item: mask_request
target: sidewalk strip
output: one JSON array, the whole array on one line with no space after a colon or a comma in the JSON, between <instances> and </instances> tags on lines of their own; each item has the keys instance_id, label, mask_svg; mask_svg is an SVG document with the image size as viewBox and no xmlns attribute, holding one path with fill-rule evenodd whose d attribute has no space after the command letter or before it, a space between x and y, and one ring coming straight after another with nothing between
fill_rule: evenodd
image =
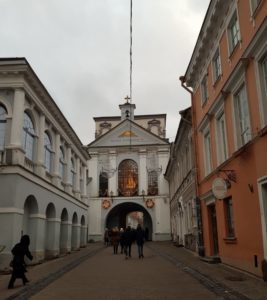
<instances>
[{"instance_id":1,"label":"sidewalk strip","mask_svg":"<svg viewBox=\"0 0 267 300\"><path fill-rule=\"evenodd\" d=\"M75 268L83 262L89 258L90 258L106 248L103 246L98 249L94 250L87 254L83 256L82 256L53 273L51 273L44 277L40 279L34 283L27 286L20 291L6 298L6 300L26 300L30 298L32 296L36 294L53 282L68 272Z\"/></svg>"},{"instance_id":2,"label":"sidewalk strip","mask_svg":"<svg viewBox=\"0 0 267 300\"><path fill-rule=\"evenodd\" d=\"M159 250L157 250L150 245L146 245L149 249L182 270L190 275L197 280L204 286L211 291L217 295L227 300L249 300L251 299L242 294L228 287L227 286L212 279L198 271L192 268L185 265L185 264L174 257Z\"/></svg>"}]
</instances>

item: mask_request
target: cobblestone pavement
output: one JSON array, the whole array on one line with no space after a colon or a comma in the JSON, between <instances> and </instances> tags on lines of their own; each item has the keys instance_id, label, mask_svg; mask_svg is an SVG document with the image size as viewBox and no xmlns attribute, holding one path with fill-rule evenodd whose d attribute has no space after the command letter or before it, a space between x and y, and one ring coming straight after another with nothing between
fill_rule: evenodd
<instances>
[{"instance_id":1,"label":"cobblestone pavement","mask_svg":"<svg viewBox=\"0 0 267 300\"><path fill-rule=\"evenodd\" d=\"M167 299L241 299L267 299L267 284L260 279L227 267L221 264L212 265L201 261L192 253L182 248L175 247L169 242L152 242L146 244L144 260L138 260L136 245L133 245L132 258L126 261L122 254L113 255L111 247L106 248L100 243L89 244L86 248L60 258L29 268L28 276L31 281L29 285L24 288L18 279L14 290L6 290L6 288L10 276L0 275L0 299L31 299L35 300L50 299L114 299L118 300L123 299Z\"/></svg>"}]
</instances>

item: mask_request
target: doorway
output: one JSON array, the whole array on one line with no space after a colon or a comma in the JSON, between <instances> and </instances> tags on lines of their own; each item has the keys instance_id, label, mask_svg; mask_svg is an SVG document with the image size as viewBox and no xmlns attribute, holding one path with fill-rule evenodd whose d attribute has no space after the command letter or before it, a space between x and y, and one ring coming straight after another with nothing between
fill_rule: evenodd
<instances>
[{"instance_id":1,"label":"doorway","mask_svg":"<svg viewBox=\"0 0 267 300\"><path fill-rule=\"evenodd\" d=\"M150 215L144 207L138 204L134 203L126 202L116 206L111 210L107 216L106 221L105 227L109 229L116 227L125 229L129 225L132 227L136 227L139 222L145 231L147 236L147 240L152 240L152 235L153 231L152 220Z\"/></svg>"},{"instance_id":2,"label":"doorway","mask_svg":"<svg viewBox=\"0 0 267 300\"><path fill-rule=\"evenodd\" d=\"M259 185L259 189L260 193L259 194L260 198L260 202L262 225L262 232L264 251L264 258L267 259L267 179L265 179L263 183L262 181Z\"/></svg>"},{"instance_id":3,"label":"doorway","mask_svg":"<svg viewBox=\"0 0 267 300\"><path fill-rule=\"evenodd\" d=\"M208 206L209 214L210 225L211 239L211 245L212 247L211 252L213 256L218 256L219 252L218 238L217 223L216 208L215 204Z\"/></svg>"}]
</instances>

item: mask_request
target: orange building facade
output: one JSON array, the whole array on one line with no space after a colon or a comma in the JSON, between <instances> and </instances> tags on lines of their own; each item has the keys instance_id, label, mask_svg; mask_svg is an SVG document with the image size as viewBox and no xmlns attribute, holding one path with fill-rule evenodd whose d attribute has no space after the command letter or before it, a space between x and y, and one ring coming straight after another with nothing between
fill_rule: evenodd
<instances>
[{"instance_id":1,"label":"orange building facade","mask_svg":"<svg viewBox=\"0 0 267 300\"><path fill-rule=\"evenodd\" d=\"M201 201L204 246L205 256L210 257L218 257L222 262L249 272L262 276L261 262L267 258L267 102L267 0L212 0L207 12L185 76L181 77L182 85L192 93L192 112L198 189L197 194Z\"/></svg>"}]
</instances>

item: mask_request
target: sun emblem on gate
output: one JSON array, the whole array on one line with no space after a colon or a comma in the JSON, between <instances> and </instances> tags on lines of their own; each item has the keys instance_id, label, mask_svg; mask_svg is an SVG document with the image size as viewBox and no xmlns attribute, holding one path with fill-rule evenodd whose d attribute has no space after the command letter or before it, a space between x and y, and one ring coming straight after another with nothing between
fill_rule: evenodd
<instances>
[{"instance_id":1,"label":"sun emblem on gate","mask_svg":"<svg viewBox=\"0 0 267 300\"><path fill-rule=\"evenodd\" d=\"M147 208L153 208L155 203L154 204L154 200L152 199L148 199L145 201Z\"/></svg>"},{"instance_id":2,"label":"sun emblem on gate","mask_svg":"<svg viewBox=\"0 0 267 300\"><path fill-rule=\"evenodd\" d=\"M106 199L102 201L102 208L107 209L111 206L111 204L109 200Z\"/></svg>"}]
</instances>

